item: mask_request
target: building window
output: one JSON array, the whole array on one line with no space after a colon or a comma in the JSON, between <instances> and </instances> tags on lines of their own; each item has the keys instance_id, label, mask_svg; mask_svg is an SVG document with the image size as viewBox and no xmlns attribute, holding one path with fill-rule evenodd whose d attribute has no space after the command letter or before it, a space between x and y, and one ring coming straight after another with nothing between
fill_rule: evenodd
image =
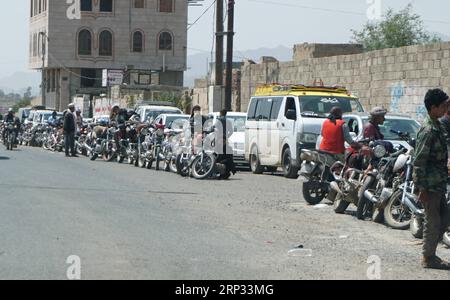
<instances>
[{"instance_id":1,"label":"building window","mask_svg":"<svg viewBox=\"0 0 450 300\"><path fill-rule=\"evenodd\" d=\"M159 0L159 11L161 12L168 13L172 13L173 11L173 0Z\"/></svg>"},{"instance_id":2,"label":"building window","mask_svg":"<svg viewBox=\"0 0 450 300\"><path fill-rule=\"evenodd\" d=\"M85 30L80 31L78 37L78 54L81 55L91 55L92 53L92 36L90 31L85 29Z\"/></svg>"},{"instance_id":3,"label":"building window","mask_svg":"<svg viewBox=\"0 0 450 300\"><path fill-rule=\"evenodd\" d=\"M113 37L111 32L106 30L104 31L102 31L99 36L99 55L102 56L112 56L113 41Z\"/></svg>"},{"instance_id":4,"label":"building window","mask_svg":"<svg viewBox=\"0 0 450 300\"><path fill-rule=\"evenodd\" d=\"M172 35L168 32L162 32L159 37L159 50L172 50Z\"/></svg>"},{"instance_id":5,"label":"building window","mask_svg":"<svg viewBox=\"0 0 450 300\"><path fill-rule=\"evenodd\" d=\"M83 11L91 11L93 10L92 1L93 0L81 0L80 3L80 10Z\"/></svg>"},{"instance_id":6,"label":"building window","mask_svg":"<svg viewBox=\"0 0 450 300\"><path fill-rule=\"evenodd\" d=\"M143 43L144 37L142 32L138 31L137 31L133 33L132 42L133 40L132 47L132 51L135 52L143 52Z\"/></svg>"},{"instance_id":7,"label":"building window","mask_svg":"<svg viewBox=\"0 0 450 300\"><path fill-rule=\"evenodd\" d=\"M100 12L113 12L113 0L100 0Z\"/></svg>"},{"instance_id":8,"label":"building window","mask_svg":"<svg viewBox=\"0 0 450 300\"><path fill-rule=\"evenodd\" d=\"M134 8L144 8L145 6L145 0L134 0Z\"/></svg>"}]
</instances>

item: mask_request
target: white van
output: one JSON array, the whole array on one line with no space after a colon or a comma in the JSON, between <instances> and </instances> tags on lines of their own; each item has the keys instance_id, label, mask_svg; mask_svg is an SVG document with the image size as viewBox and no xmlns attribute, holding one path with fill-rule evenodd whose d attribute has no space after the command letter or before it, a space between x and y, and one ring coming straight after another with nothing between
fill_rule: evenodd
<instances>
[{"instance_id":1,"label":"white van","mask_svg":"<svg viewBox=\"0 0 450 300\"><path fill-rule=\"evenodd\" d=\"M260 174L265 170L273 173L281 166L286 178L298 178L298 170L301 165L299 158L302 149L315 149L317 138L319 137L322 125L332 107L340 106L344 112L363 112L363 108L357 98L349 93L344 87L333 87L294 85L281 85L276 84L260 86L250 101L247 114L245 142L245 158L250 164L253 173Z\"/></svg>"}]
</instances>

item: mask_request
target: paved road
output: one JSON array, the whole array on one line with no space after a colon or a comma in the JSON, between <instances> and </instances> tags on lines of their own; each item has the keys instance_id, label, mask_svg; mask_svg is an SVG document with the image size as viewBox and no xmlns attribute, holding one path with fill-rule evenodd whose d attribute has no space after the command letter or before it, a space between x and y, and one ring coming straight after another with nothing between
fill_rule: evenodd
<instances>
[{"instance_id":1,"label":"paved road","mask_svg":"<svg viewBox=\"0 0 450 300\"><path fill-rule=\"evenodd\" d=\"M350 215L335 215L329 206L315 208L307 205L301 198L301 183L277 176L240 173L228 182L185 179L173 174L100 161L92 162L84 158L67 159L60 154L46 152L40 149L23 148L8 154L1 146L0 159L0 279L66 279L67 267L66 260L71 254L81 257L81 279L367 279L368 257L376 254L381 260L381 279L450 279L450 272L421 270L419 262L421 248L408 232L395 231L374 223L358 221ZM312 256L289 256L288 251L300 245L311 250ZM440 247L438 253L450 260L450 250Z\"/></svg>"}]
</instances>

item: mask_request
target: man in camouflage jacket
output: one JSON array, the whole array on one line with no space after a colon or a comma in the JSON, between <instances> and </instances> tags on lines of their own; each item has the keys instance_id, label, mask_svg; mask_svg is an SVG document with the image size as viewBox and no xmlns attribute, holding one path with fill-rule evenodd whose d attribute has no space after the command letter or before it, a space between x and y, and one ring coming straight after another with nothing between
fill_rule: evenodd
<instances>
[{"instance_id":1,"label":"man in camouflage jacket","mask_svg":"<svg viewBox=\"0 0 450 300\"><path fill-rule=\"evenodd\" d=\"M422 264L424 268L443 269L450 269L449 264L436 256L436 250L439 242L442 238L448 227L449 221L449 210L446 199L448 170L447 165L448 155L446 138L439 119L446 113L449 99L448 95L441 90L437 89L428 91L425 97L425 104L428 114L418 134L414 158L414 180L416 188L420 191L419 198L424 205L425 213L424 231L423 260Z\"/></svg>"}]
</instances>

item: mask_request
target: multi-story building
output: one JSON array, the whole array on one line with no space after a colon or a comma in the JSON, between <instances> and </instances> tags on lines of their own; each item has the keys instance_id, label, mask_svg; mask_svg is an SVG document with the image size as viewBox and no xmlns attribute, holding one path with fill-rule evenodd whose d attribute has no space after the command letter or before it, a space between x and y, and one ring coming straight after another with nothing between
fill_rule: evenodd
<instances>
[{"instance_id":1,"label":"multi-story building","mask_svg":"<svg viewBox=\"0 0 450 300\"><path fill-rule=\"evenodd\" d=\"M103 69L124 71L125 83L133 85L146 85L153 84L173 86L183 86L183 74L186 69L187 43L187 12L189 0L30 0L30 35L29 68L44 71L44 104L59 110L64 109L75 94L101 95L107 92L102 82Z\"/></svg>"}]
</instances>

